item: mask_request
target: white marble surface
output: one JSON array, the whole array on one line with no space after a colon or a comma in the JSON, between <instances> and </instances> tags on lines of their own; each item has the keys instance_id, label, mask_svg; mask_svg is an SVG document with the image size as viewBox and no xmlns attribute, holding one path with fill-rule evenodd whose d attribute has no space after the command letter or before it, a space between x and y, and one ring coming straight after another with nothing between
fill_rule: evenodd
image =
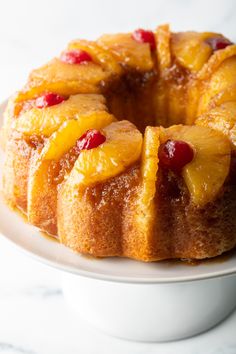
<instances>
[{"instance_id":1,"label":"white marble surface","mask_svg":"<svg viewBox=\"0 0 236 354\"><path fill-rule=\"evenodd\" d=\"M104 32L124 31L139 27L154 27L159 23L170 22L175 30L202 29L223 32L232 39L236 39L236 2L232 0L200 0L196 1L186 0L181 1L159 0L121 0L114 2L110 0L93 1L89 0L78 1L64 0L51 1L15 0L0 0L0 44L1 48L0 63L0 99L2 100L23 84L30 69L44 62L63 48L68 40L78 37L93 38ZM138 354L156 353L169 354L236 354L236 313L232 314L226 321L207 333L188 340L162 344L149 344L128 342L109 337L91 328L67 308L63 299L60 286L60 273L36 262L18 252L2 238L0 239L0 353L53 354L96 354L117 353Z\"/></svg>"}]
</instances>

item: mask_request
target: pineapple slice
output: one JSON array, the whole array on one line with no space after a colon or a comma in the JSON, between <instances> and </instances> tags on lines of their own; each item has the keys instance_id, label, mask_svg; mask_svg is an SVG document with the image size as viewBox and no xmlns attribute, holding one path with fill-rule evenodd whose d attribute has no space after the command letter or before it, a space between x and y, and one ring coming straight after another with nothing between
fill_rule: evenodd
<instances>
[{"instance_id":1,"label":"pineapple slice","mask_svg":"<svg viewBox=\"0 0 236 354\"><path fill-rule=\"evenodd\" d=\"M103 67L99 64L92 61L82 64L72 64L66 63L55 57L53 60L41 67L32 71L27 84L18 96L18 100L21 101L37 97L38 96L46 91L55 93L66 96L81 93L100 93L101 91L102 84L110 80L113 75L113 73Z\"/></svg>"},{"instance_id":2,"label":"pineapple slice","mask_svg":"<svg viewBox=\"0 0 236 354\"><path fill-rule=\"evenodd\" d=\"M173 54L181 65L187 69L193 72L198 72L208 60L212 53L212 48L204 41L208 38L215 37L223 37L217 34L211 33L184 32L179 32L181 33L172 34L171 46Z\"/></svg>"},{"instance_id":3,"label":"pineapple slice","mask_svg":"<svg viewBox=\"0 0 236 354\"><path fill-rule=\"evenodd\" d=\"M156 190L155 184L156 182L156 178L158 167L158 151L160 143L160 128L156 127L147 127L145 131L143 146L142 152L141 165L142 192L140 200L141 204L141 210L149 208L152 203ZM147 214L144 211L143 214Z\"/></svg>"},{"instance_id":4,"label":"pineapple slice","mask_svg":"<svg viewBox=\"0 0 236 354\"><path fill-rule=\"evenodd\" d=\"M70 119L75 119L82 122L86 117L95 121L106 114L109 118L109 113L106 112L105 100L102 95L90 94L77 94L79 95L70 96L68 100L66 100L59 104L43 109L37 108L33 108L21 114L13 123L13 128L19 132L23 133L26 135L39 135L50 136L55 131L56 131L63 122Z\"/></svg>"},{"instance_id":5,"label":"pineapple slice","mask_svg":"<svg viewBox=\"0 0 236 354\"><path fill-rule=\"evenodd\" d=\"M106 142L94 149L88 150L83 150L80 154L69 177L74 184L81 184L86 186L100 182L101 182L117 175L125 170L129 166L136 162L140 158L142 146L142 135L133 124L127 121L121 121L110 124L102 130L106 138Z\"/></svg>"},{"instance_id":6,"label":"pineapple slice","mask_svg":"<svg viewBox=\"0 0 236 354\"><path fill-rule=\"evenodd\" d=\"M170 42L171 34L170 30L169 25L163 25L158 27L156 32L157 52L157 60L159 68L161 72L170 67L171 65L171 59Z\"/></svg>"},{"instance_id":7,"label":"pineapple slice","mask_svg":"<svg viewBox=\"0 0 236 354\"><path fill-rule=\"evenodd\" d=\"M53 164L53 169L57 171L60 166L60 159L74 146L76 142L87 130L92 128L96 129L100 129L114 121L114 117L105 113L104 115L100 114L98 119L94 119L95 115L91 117L85 117L84 119L76 120L72 119L65 122L48 140L41 153L33 159L30 167L28 189L28 216L29 222L52 234L57 234L57 220L56 216L57 204L57 184L50 176L50 172L52 169L52 162ZM64 169L61 173L61 179L67 171ZM69 163L69 155L68 157L68 165Z\"/></svg>"},{"instance_id":8,"label":"pineapple slice","mask_svg":"<svg viewBox=\"0 0 236 354\"><path fill-rule=\"evenodd\" d=\"M104 35L97 40L98 44L106 50L112 53L117 60L122 66L132 68L138 71L149 71L153 69L153 64L150 47L149 43L141 43L136 41L132 38L132 34L128 33L129 34L122 34Z\"/></svg>"},{"instance_id":9,"label":"pineapple slice","mask_svg":"<svg viewBox=\"0 0 236 354\"><path fill-rule=\"evenodd\" d=\"M165 130L165 139L182 140L190 144L195 150L195 158L182 169L182 174L191 196L193 203L199 206L203 206L207 203L210 202L216 198L229 172L230 162L230 153L231 153L229 140L222 134L207 127L193 126L186 126L176 125Z\"/></svg>"},{"instance_id":10,"label":"pineapple slice","mask_svg":"<svg viewBox=\"0 0 236 354\"><path fill-rule=\"evenodd\" d=\"M236 102L226 102L220 106L212 109L196 119L195 123L196 125L209 127L216 130L221 132L227 137L228 137L231 143L231 149L235 151L236 149Z\"/></svg>"},{"instance_id":11,"label":"pineapple slice","mask_svg":"<svg viewBox=\"0 0 236 354\"><path fill-rule=\"evenodd\" d=\"M213 49L211 47L207 42L208 39L213 38L220 38L225 39L220 34L205 32L206 33L188 32L183 33L173 34L173 46L175 54L177 59L180 63L194 74L188 84L187 91L187 99L188 103L185 108L186 116L185 122L190 125L194 124L199 104L199 100L201 100L202 90L206 81L203 76L209 71L205 69L211 68L211 63L213 58L221 56L225 51L220 51L213 53Z\"/></svg>"},{"instance_id":12,"label":"pineapple slice","mask_svg":"<svg viewBox=\"0 0 236 354\"><path fill-rule=\"evenodd\" d=\"M213 73L219 68L224 61L235 56L236 54L236 45L231 44L230 46L229 44L222 50L216 50L210 58L208 62L202 68L197 75L197 78L201 80L205 80L210 78Z\"/></svg>"},{"instance_id":13,"label":"pineapple slice","mask_svg":"<svg viewBox=\"0 0 236 354\"><path fill-rule=\"evenodd\" d=\"M153 230L155 219L155 208L154 199L156 192L156 183L158 167L158 151L160 144L160 128L154 127L147 127L145 131L143 146L142 150L141 165L141 182L137 200L137 206L136 219L138 227L137 235L140 233L142 240L139 245L143 245L143 249L142 253L147 256L150 250L151 237L153 234Z\"/></svg>"},{"instance_id":14,"label":"pineapple slice","mask_svg":"<svg viewBox=\"0 0 236 354\"><path fill-rule=\"evenodd\" d=\"M155 34L157 46L156 55L156 60L159 71L159 78L156 82L154 86L152 91L153 99L153 112L155 112L155 119L156 125L160 125L167 126L168 124L168 99L167 95L168 89L168 82L165 77L166 73L169 73L166 69L170 68L171 64L170 39L171 33L168 25L163 25L158 27Z\"/></svg>"},{"instance_id":15,"label":"pineapple slice","mask_svg":"<svg viewBox=\"0 0 236 354\"><path fill-rule=\"evenodd\" d=\"M236 84L234 84L227 87L212 98L209 103L208 108L210 109L220 105L226 102L235 101L236 101Z\"/></svg>"},{"instance_id":16,"label":"pineapple slice","mask_svg":"<svg viewBox=\"0 0 236 354\"><path fill-rule=\"evenodd\" d=\"M224 95L225 91L229 90L229 87L235 87L236 65L236 45L231 45L222 50L216 51L212 56L208 62L197 75L197 79L204 83L203 89L205 88L199 102L198 108L197 115L201 115L209 109L209 105L215 97Z\"/></svg>"},{"instance_id":17,"label":"pineapple slice","mask_svg":"<svg viewBox=\"0 0 236 354\"><path fill-rule=\"evenodd\" d=\"M94 62L99 64L103 67L104 67L115 75L119 75L122 73L122 69L120 65L117 62L112 54L107 50L101 47L95 42L84 40L75 40L71 42L70 42L67 48L69 50L81 50L85 51L89 53L93 59Z\"/></svg>"}]
</instances>

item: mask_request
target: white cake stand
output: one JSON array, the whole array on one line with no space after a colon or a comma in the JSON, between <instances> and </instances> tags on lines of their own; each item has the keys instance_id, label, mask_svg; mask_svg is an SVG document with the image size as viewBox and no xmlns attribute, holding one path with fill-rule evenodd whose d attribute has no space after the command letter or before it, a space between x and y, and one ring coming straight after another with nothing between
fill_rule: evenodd
<instances>
[{"instance_id":1,"label":"white cake stand","mask_svg":"<svg viewBox=\"0 0 236 354\"><path fill-rule=\"evenodd\" d=\"M214 326L230 314L236 306L236 254L222 261L202 263L196 266L189 266L185 264L173 262L145 263L120 258L100 259L89 258L74 253L62 245L43 236L35 227L28 225L20 215L8 209L0 197L0 233L25 253L42 262L61 271L63 277L62 286L66 301L86 320L98 328L112 335L132 340L145 341L164 341L175 340L191 336L202 332ZM3 155L1 151L0 160L2 165ZM0 108L4 110L4 104Z\"/></svg>"}]
</instances>

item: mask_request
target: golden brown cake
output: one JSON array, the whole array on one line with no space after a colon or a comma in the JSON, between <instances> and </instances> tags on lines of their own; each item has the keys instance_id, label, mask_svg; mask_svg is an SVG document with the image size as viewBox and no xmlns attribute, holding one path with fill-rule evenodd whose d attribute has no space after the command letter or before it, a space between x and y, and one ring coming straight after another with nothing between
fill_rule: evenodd
<instances>
[{"instance_id":1,"label":"golden brown cake","mask_svg":"<svg viewBox=\"0 0 236 354\"><path fill-rule=\"evenodd\" d=\"M6 157L3 180L3 191L8 204L14 208L18 208L26 214L30 223L59 238L60 242L77 252L98 257L123 256L144 261L153 261L175 258L203 259L216 256L235 247L236 239L236 46L220 34L191 32L171 33L168 25L162 25L153 32L140 29L128 34L104 35L96 41L74 40L58 58L31 72L27 84L9 100L5 114L2 135Z\"/></svg>"}]
</instances>

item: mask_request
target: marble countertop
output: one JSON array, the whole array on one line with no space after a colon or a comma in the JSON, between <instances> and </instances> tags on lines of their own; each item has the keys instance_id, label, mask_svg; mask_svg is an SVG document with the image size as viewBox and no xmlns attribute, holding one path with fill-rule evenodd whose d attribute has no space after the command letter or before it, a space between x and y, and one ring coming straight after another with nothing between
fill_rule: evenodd
<instances>
[{"instance_id":1,"label":"marble countertop","mask_svg":"<svg viewBox=\"0 0 236 354\"><path fill-rule=\"evenodd\" d=\"M2 101L23 84L30 69L43 63L62 49L69 40L78 37L93 38L104 32L114 32L130 30L139 27L154 28L158 23L170 22L174 30L202 29L222 32L232 39L236 39L236 3L232 0L197 0L181 0L177 1L165 0L121 0L114 2L110 0L86 1L59 0L55 1L13 0L2 0L0 4L0 41L1 45L0 68L0 96ZM205 334L179 342L151 344L129 342L110 337L92 328L67 308L62 295L60 272L40 264L22 254L1 237L0 246L0 353L14 354L18 353L33 354L96 354L117 353L130 354L158 353L165 354L236 354L236 312L221 324Z\"/></svg>"}]
</instances>

